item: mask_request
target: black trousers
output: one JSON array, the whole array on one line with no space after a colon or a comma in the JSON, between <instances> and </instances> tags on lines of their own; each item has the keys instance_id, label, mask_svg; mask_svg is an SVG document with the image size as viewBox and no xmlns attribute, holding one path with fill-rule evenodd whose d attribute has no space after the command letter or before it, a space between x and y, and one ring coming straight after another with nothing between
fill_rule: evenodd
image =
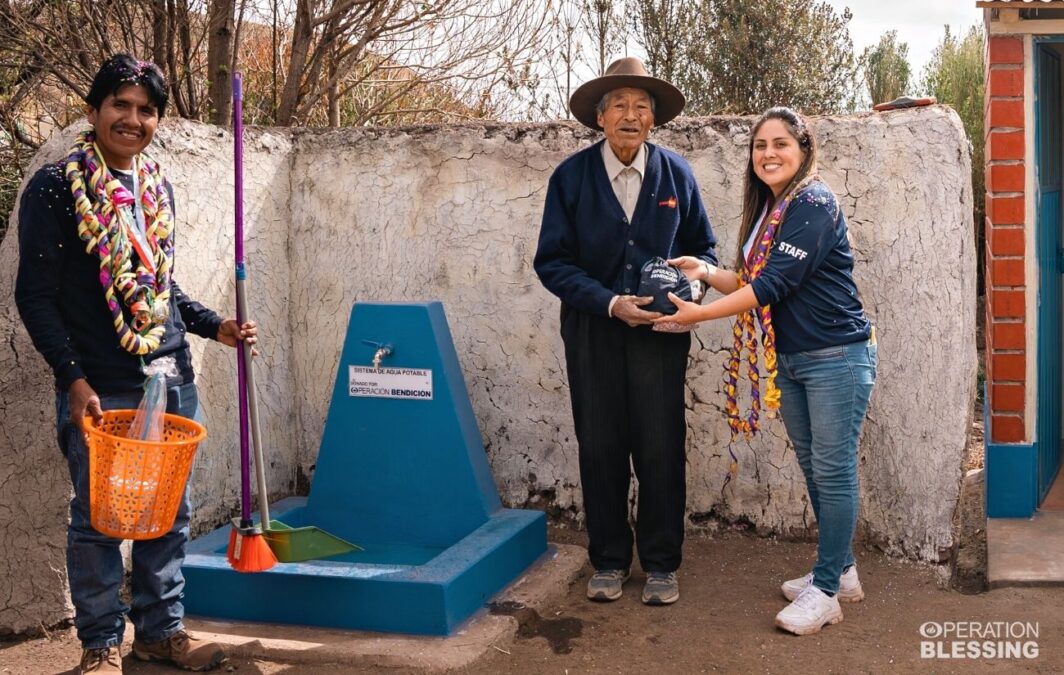
<instances>
[{"instance_id":1,"label":"black trousers","mask_svg":"<svg viewBox=\"0 0 1064 675\"><path fill-rule=\"evenodd\" d=\"M684 385L691 334L656 333L647 327L632 328L618 320L589 315L562 305L561 324L579 453L580 471L589 541L589 559L596 570L629 568L633 560L633 536L628 517L628 498L632 466L639 484L635 541L644 572L672 572L680 567L684 534L686 482Z\"/></svg>"}]
</instances>

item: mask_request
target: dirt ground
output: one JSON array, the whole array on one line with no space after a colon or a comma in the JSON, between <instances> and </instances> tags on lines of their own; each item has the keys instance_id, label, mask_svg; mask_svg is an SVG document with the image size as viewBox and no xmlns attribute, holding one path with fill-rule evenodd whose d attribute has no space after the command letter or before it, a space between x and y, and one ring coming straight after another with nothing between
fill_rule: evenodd
<instances>
[{"instance_id":1,"label":"dirt ground","mask_svg":"<svg viewBox=\"0 0 1064 675\"><path fill-rule=\"evenodd\" d=\"M863 603L843 606L845 621L817 635L799 638L776 630L773 616L787 604L778 590L780 581L808 572L815 557L815 544L766 539L738 532L688 536L681 576L681 601L670 607L645 607L638 601L644 576L635 570L620 601L604 604L587 602L584 591L590 568L572 585L564 601L540 614L527 609L500 607L493 611L514 615L521 625L513 643L497 645L470 667L457 671L469 675L519 674L650 673L657 675L718 672L735 673L968 673L1064 673L1064 587L1005 589L970 595L948 588L947 570L895 560L876 551L858 549L858 568L867 597ZM1036 658L922 658L920 629L929 622L1021 622L1038 626ZM0 675L74 674L81 649L72 628L53 630L48 638L0 642ZM250 675L320 675L380 673L381 669L348 665L312 666L234 658L217 672ZM969 535L965 559L969 575L967 586L981 587L985 582L985 531L981 527ZM964 471L983 467L982 403L976 402ZM124 672L143 675L180 672L162 665L142 663L126 655ZM549 539L558 543L586 545L585 533L552 527ZM981 502L970 505L981 516L986 510Z\"/></svg>"},{"instance_id":2,"label":"dirt ground","mask_svg":"<svg viewBox=\"0 0 1064 675\"><path fill-rule=\"evenodd\" d=\"M1014 672L1058 673L1064 671L1064 588L1001 589L971 596L944 588L937 569L895 560L876 552L858 550L858 566L867 597L863 603L843 606L845 621L814 636L797 637L775 630L772 617L787 604L778 591L780 580L807 572L815 556L814 544L784 542L731 532L689 537L681 574L681 600L671 607L645 607L638 600L644 575L635 571L620 601L604 604L590 603L582 596L587 572L574 583L564 601L538 615L530 611L518 612L522 627L512 643L498 645L462 673L481 675L500 673L686 673L719 672L749 673ZM921 629L926 622L971 622L1037 622L1037 658L969 659L921 658ZM48 638L0 644L0 674L72 673L80 651L72 629L56 631ZM311 667L245 659L232 661L223 671L247 674L320 674L380 672L343 664ZM147 674L178 672L159 665L140 663L126 656L126 673ZM583 543L582 533L552 529L551 539L564 543Z\"/></svg>"}]
</instances>

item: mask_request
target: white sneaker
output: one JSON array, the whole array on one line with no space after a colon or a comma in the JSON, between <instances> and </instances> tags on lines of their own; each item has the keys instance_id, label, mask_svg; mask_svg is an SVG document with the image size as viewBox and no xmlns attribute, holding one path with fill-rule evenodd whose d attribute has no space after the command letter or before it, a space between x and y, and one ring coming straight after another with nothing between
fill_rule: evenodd
<instances>
[{"instance_id":1,"label":"white sneaker","mask_svg":"<svg viewBox=\"0 0 1064 675\"><path fill-rule=\"evenodd\" d=\"M838 592L836 596L840 602L856 603L864 599L865 595L858 576L856 565L852 565L841 575ZM785 581L781 586L782 593L788 601L794 601L804 588L811 585L813 581L813 573L811 572L802 577Z\"/></svg>"},{"instance_id":2,"label":"white sneaker","mask_svg":"<svg viewBox=\"0 0 1064 675\"><path fill-rule=\"evenodd\" d=\"M824 625L834 625L842 622L843 614L837 597L830 597L814 585L810 585L801 591L793 602L776 615L775 622L777 627L797 635L807 635L819 632Z\"/></svg>"}]
</instances>

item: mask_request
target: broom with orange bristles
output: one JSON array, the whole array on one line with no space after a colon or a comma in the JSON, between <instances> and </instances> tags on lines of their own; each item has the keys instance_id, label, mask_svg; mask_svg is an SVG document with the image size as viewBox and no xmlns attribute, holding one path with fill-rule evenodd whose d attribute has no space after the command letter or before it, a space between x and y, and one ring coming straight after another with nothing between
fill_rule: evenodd
<instances>
[{"instance_id":1,"label":"broom with orange bristles","mask_svg":"<svg viewBox=\"0 0 1064 675\"><path fill-rule=\"evenodd\" d=\"M260 526L255 526L251 516L248 378L247 368L250 367L249 348L243 340L238 340L238 380L241 468L241 513L239 519L233 519L233 528L230 533L227 555L229 563L236 571L252 573L268 570L277 563L277 559L264 537ZM243 207L242 76L238 73L233 76L233 107L235 162L235 269L237 304L237 322L242 327L247 317L244 285L246 278L243 245Z\"/></svg>"}]
</instances>

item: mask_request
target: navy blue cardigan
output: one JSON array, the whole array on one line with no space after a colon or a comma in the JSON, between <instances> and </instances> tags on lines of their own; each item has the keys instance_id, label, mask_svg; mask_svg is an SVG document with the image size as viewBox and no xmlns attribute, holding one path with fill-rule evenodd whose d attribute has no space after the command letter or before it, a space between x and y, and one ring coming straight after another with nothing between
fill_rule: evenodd
<instances>
[{"instance_id":1,"label":"navy blue cardigan","mask_svg":"<svg viewBox=\"0 0 1064 675\"><path fill-rule=\"evenodd\" d=\"M641 266L651 258L691 255L716 265L715 238L693 174L687 162L675 153L647 142L647 160L640 194L630 224L611 186L602 156L603 140L565 159L556 169L550 179L534 266L544 286L570 307L593 315L608 316L609 303L615 295L634 294L638 287Z\"/></svg>"}]
</instances>

